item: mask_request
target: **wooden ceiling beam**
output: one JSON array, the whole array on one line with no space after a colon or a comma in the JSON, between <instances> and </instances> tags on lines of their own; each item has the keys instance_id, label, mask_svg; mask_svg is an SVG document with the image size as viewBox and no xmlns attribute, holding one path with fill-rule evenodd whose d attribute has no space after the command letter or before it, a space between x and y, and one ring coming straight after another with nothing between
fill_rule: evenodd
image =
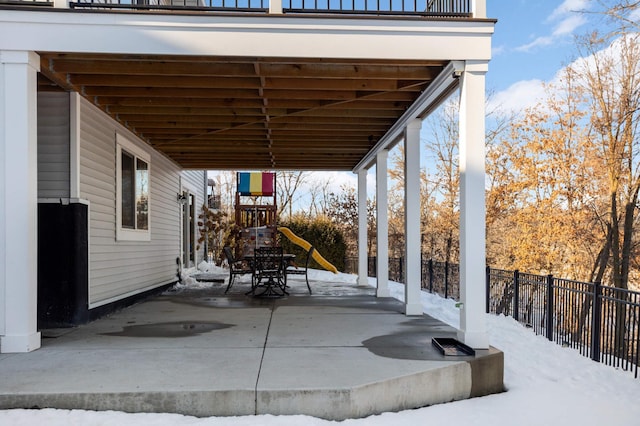
<instances>
[{"instance_id":1,"label":"wooden ceiling beam","mask_svg":"<svg viewBox=\"0 0 640 426\"><path fill-rule=\"evenodd\" d=\"M86 87L81 92L86 96L102 105L117 104L122 105L134 105L154 103L154 98L159 98L157 103L167 104L171 98L177 106L188 105L239 105L243 103L257 104L262 103L262 99L254 90L201 89L139 88L100 87ZM278 91L270 93L269 105L279 107L289 105L299 106L309 102L310 107L325 107L339 102L380 101L397 101L411 102L417 95L417 91L400 91L369 93L365 92L359 94L355 91L324 91L320 90L308 91L299 90L290 92Z\"/></svg>"},{"instance_id":2,"label":"wooden ceiling beam","mask_svg":"<svg viewBox=\"0 0 640 426\"><path fill-rule=\"evenodd\" d=\"M170 115L174 116L193 115L241 116L257 116L261 115L261 108L237 108L233 107L229 108L213 107L191 107L185 106L181 107L159 106L130 106L106 105L108 112L114 114L159 115ZM283 108L273 109L277 114L282 115L286 114L287 110Z\"/></svg>"},{"instance_id":3,"label":"wooden ceiling beam","mask_svg":"<svg viewBox=\"0 0 640 426\"><path fill-rule=\"evenodd\" d=\"M78 74L131 76L135 75L146 76L199 76L222 77L250 77L256 75L252 63L219 63L208 60L194 61L146 60L97 60L50 58L51 69L56 72L65 74L69 73ZM359 63L351 64L281 63L270 61L260 62L261 75L266 77L285 78L311 78L358 79L386 79L393 80L412 79L427 80L435 78L442 65L425 64L421 63L400 65Z\"/></svg>"},{"instance_id":4,"label":"wooden ceiling beam","mask_svg":"<svg viewBox=\"0 0 640 426\"><path fill-rule=\"evenodd\" d=\"M320 64L316 63L284 64L276 62L265 62L261 64L261 74L268 77L303 78L316 78L355 79L383 79L398 80L407 79L430 80L436 77L438 69L440 68L422 64L396 66L398 65L356 63L352 64Z\"/></svg>"},{"instance_id":5,"label":"wooden ceiling beam","mask_svg":"<svg viewBox=\"0 0 640 426\"><path fill-rule=\"evenodd\" d=\"M70 74L69 81L76 86L105 87L110 87L115 86L125 88L131 87L134 88L192 88L215 89L229 89L233 88L242 89L257 89L260 85L259 79L255 77L221 77L199 76L150 76L128 75L97 75L93 74L81 75Z\"/></svg>"},{"instance_id":6,"label":"wooden ceiling beam","mask_svg":"<svg viewBox=\"0 0 640 426\"><path fill-rule=\"evenodd\" d=\"M294 122L286 122L278 123L270 122L269 127L272 132L295 133L308 131L319 132L357 132L361 131L378 132L385 132L390 126L387 122L359 122L351 120L348 122L314 122L310 121L306 124L304 121ZM207 135L200 130L207 127L192 125L183 129L175 128L168 128L160 130L150 124L145 127L144 122L136 126L136 131L148 134L166 135L168 137L172 137L180 134ZM266 129L258 123L251 125L226 129L225 132L217 132L221 137L231 134L238 137L262 134L265 135Z\"/></svg>"},{"instance_id":7,"label":"wooden ceiling beam","mask_svg":"<svg viewBox=\"0 0 640 426\"><path fill-rule=\"evenodd\" d=\"M176 120L174 116L171 120L153 120L146 116L143 120L122 120L137 128L163 128L208 129L223 130L226 132L233 131L241 126L249 125L254 126L255 122L246 122L243 120L230 118L220 117L211 117L206 120L195 119L183 120ZM287 117L274 117L273 120L281 120L282 123L303 123L307 122L315 124L340 124L344 125L352 123L363 126L372 125L385 125L389 126L393 124L394 120L390 118L383 118L351 117L305 117L289 116Z\"/></svg>"},{"instance_id":8,"label":"wooden ceiling beam","mask_svg":"<svg viewBox=\"0 0 640 426\"><path fill-rule=\"evenodd\" d=\"M175 161L186 170L228 170L232 171L253 170L292 170L315 171L351 171L356 164L350 163L338 163L334 161L326 163L314 163L295 161L297 162L283 163L274 167L270 164L254 164L243 161L220 163L212 159L200 161Z\"/></svg>"},{"instance_id":9,"label":"wooden ceiling beam","mask_svg":"<svg viewBox=\"0 0 640 426\"><path fill-rule=\"evenodd\" d=\"M199 121L206 122L236 122L257 121L263 118L257 110L245 110L244 114L229 112L220 112L207 114L203 114L195 112L191 113L152 114L147 112L139 113L120 113L107 106L107 111L113 114L117 114L120 119L130 121L147 121L151 122L162 121L195 122ZM295 117L334 118L339 122L346 117L360 117L370 119L381 118L396 119L399 114L393 110L376 109L372 110L364 109L322 109L310 111L302 110L296 112L295 116L287 115L286 111L273 109L274 113L270 115L271 119L285 121L289 118Z\"/></svg>"},{"instance_id":10,"label":"wooden ceiling beam","mask_svg":"<svg viewBox=\"0 0 640 426\"><path fill-rule=\"evenodd\" d=\"M219 150L222 152L242 152L256 148L261 148L267 146L264 138L260 139L215 140L198 139L190 143L186 143L167 141L161 139L157 140L150 138L150 145L156 147L161 150L176 151L183 150L187 147L195 149L210 150ZM367 149L373 144L369 143L368 135L363 135L358 138L343 137L323 138L315 138L308 143L303 149L300 143L305 140L302 137L294 138L288 140L278 139L273 142L272 146L278 149L301 151L306 150L328 150L334 148L338 150L345 151ZM377 141L381 136L377 136L373 141Z\"/></svg>"},{"instance_id":11,"label":"wooden ceiling beam","mask_svg":"<svg viewBox=\"0 0 640 426\"><path fill-rule=\"evenodd\" d=\"M356 117L379 118L389 118L396 119L399 115L398 110L388 109L370 109L340 108L322 108L310 111L302 110L296 113L295 117L304 117L308 116L321 117Z\"/></svg>"},{"instance_id":12,"label":"wooden ceiling beam","mask_svg":"<svg viewBox=\"0 0 640 426\"><path fill-rule=\"evenodd\" d=\"M192 130L186 129L161 129L161 130L151 127L146 128L144 127L136 127L137 131L151 135L156 135L163 138L175 138L181 135L190 135L195 136L205 134L199 129ZM256 127L243 127L241 132L240 130L233 133L241 137L246 136L263 135L267 132L264 128L260 129Z\"/></svg>"},{"instance_id":13,"label":"wooden ceiling beam","mask_svg":"<svg viewBox=\"0 0 640 426\"><path fill-rule=\"evenodd\" d=\"M95 97L107 96L128 97L198 98L217 99L261 99L257 90L245 89L178 88L160 87L108 87L86 86L78 90L86 96ZM276 90L264 89L264 96L270 99L303 100L321 100L326 102L335 101L360 100L358 98L378 98L388 100L405 100L408 96L403 96L398 92L371 92L355 90ZM401 90L419 94L421 87L415 87ZM390 93L399 93L394 96Z\"/></svg>"},{"instance_id":14,"label":"wooden ceiling beam","mask_svg":"<svg viewBox=\"0 0 640 426\"><path fill-rule=\"evenodd\" d=\"M109 87L113 86L139 88L192 88L215 89L256 89L262 87L259 78L255 77L186 76L153 76L123 75L69 74L68 81L75 87ZM422 80L361 79L322 79L318 78L312 79L288 78L265 78L264 85L265 90L335 90L388 91L397 90L407 86L419 84Z\"/></svg>"},{"instance_id":15,"label":"wooden ceiling beam","mask_svg":"<svg viewBox=\"0 0 640 426\"><path fill-rule=\"evenodd\" d=\"M131 122L149 122L147 123L164 122L193 123L193 122L208 123L231 123L230 126L234 124L258 121L262 120L263 116L256 114L251 115L247 114L240 115L238 114L216 115L212 114L206 115L198 115L192 114L188 115L168 114L117 114L120 119Z\"/></svg>"},{"instance_id":16,"label":"wooden ceiling beam","mask_svg":"<svg viewBox=\"0 0 640 426\"><path fill-rule=\"evenodd\" d=\"M262 105L262 100L258 98L208 98L178 97L144 96L132 97L110 96L94 96L93 99L101 105L124 106L134 106L183 107L218 107L241 108L260 108ZM321 101L314 101L314 106Z\"/></svg>"},{"instance_id":17,"label":"wooden ceiling beam","mask_svg":"<svg viewBox=\"0 0 640 426\"><path fill-rule=\"evenodd\" d=\"M330 131L347 132L351 131L355 132L363 130L376 131L386 131L390 126L386 123L382 122L370 123L372 122L363 123L352 122L346 123L340 123L336 122L332 123L310 122L306 123L300 122L272 122L269 127L273 132L284 131L288 132L321 131Z\"/></svg>"},{"instance_id":18,"label":"wooden ceiling beam","mask_svg":"<svg viewBox=\"0 0 640 426\"><path fill-rule=\"evenodd\" d=\"M238 156L218 155L215 153L205 154L207 153L177 153L173 156L180 161L191 160L196 161L208 158L213 159L219 163L223 163L229 161L240 161L253 162L266 161L270 156L265 153L256 153L253 155ZM360 158L361 154L354 154L336 153L320 155L313 153L307 155L303 154L281 155L275 156L276 161L292 161L304 159L308 160L311 156L319 162L330 163L331 161L346 162L351 162Z\"/></svg>"},{"instance_id":19,"label":"wooden ceiling beam","mask_svg":"<svg viewBox=\"0 0 640 426\"><path fill-rule=\"evenodd\" d=\"M293 123L302 124L306 123L313 124L351 124L363 126L374 125L391 126L395 121L395 117L393 118L389 117L385 118L384 117L369 119L366 117L331 116L311 116L289 115L291 116L275 117L273 118L271 123L275 123L276 127L281 123Z\"/></svg>"},{"instance_id":20,"label":"wooden ceiling beam","mask_svg":"<svg viewBox=\"0 0 640 426\"><path fill-rule=\"evenodd\" d=\"M369 79L356 80L352 79L310 79L288 78L265 78L265 89L272 90L332 90L391 91L399 89L398 80L393 80L383 79L379 80Z\"/></svg>"},{"instance_id":21,"label":"wooden ceiling beam","mask_svg":"<svg viewBox=\"0 0 640 426\"><path fill-rule=\"evenodd\" d=\"M252 63L218 63L211 61L178 61L156 60L95 60L52 58L52 69L58 72L80 74L95 74L124 75L188 76L201 76L246 77L255 76Z\"/></svg>"},{"instance_id":22,"label":"wooden ceiling beam","mask_svg":"<svg viewBox=\"0 0 640 426\"><path fill-rule=\"evenodd\" d=\"M40 57L40 73L44 76L49 80L62 88L67 91L78 91L78 89L69 82L66 74L58 73L54 71L50 68L50 62L44 57Z\"/></svg>"},{"instance_id":23,"label":"wooden ceiling beam","mask_svg":"<svg viewBox=\"0 0 640 426\"><path fill-rule=\"evenodd\" d=\"M294 155L292 156L315 154L324 156L329 148L333 154L348 154L356 156L360 156L368 151L368 147L352 148L337 148L324 146L311 149L300 150L293 147L285 149L274 149L272 150L267 147L256 148L252 150L252 154L271 153L285 155ZM198 156L209 154L215 155L226 156L241 155L247 157L247 152L238 154L237 151L214 149L210 147L189 147L188 153ZM162 152L170 155L177 154L183 155L186 152L184 148L180 149L177 147L163 147Z\"/></svg>"},{"instance_id":24,"label":"wooden ceiling beam","mask_svg":"<svg viewBox=\"0 0 640 426\"><path fill-rule=\"evenodd\" d=\"M260 136L248 136L217 138L196 137L190 138L186 141L182 138L176 137L173 139L166 136L159 137L142 133L152 144L156 144L162 147L173 146L212 146L230 150L240 150L246 147L266 145L264 135ZM362 132L357 134L317 134L307 142L310 147L319 146L326 148L332 145L336 145L337 140L341 147L350 148L365 145L370 145L368 141L379 139L384 133L374 133ZM281 135L274 135L273 138L272 146L282 147L292 146L298 149L305 149L300 146L301 141L307 141L308 134L300 133L285 136Z\"/></svg>"},{"instance_id":25,"label":"wooden ceiling beam","mask_svg":"<svg viewBox=\"0 0 640 426\"><path fill-rule=\"evenodd\" d=\"M195 102L176 102L177 106L159 105L152 105L142 102L137 105L122 105L127 102L109 103L103 102L101 98L97 98L97 104L107 111L112 114L185 115L230 115L234 116L255 115L263 110L259 107L258 102L252 102L245 106L239 106L237 102L232 106L225 106L224 101L218 102L205 101L201 104L213 106L194 106ZM270 102L270 106L265 108L266 112L269 116L306 115L318 111L325 110L321 114L328 115L334 114L342 115L351 110L367 110L374 115L378 115L381 110L386 117L390 114L398 116L407 109L408 103L403 101L389 101L341 102L337 104L325 105L319 103L290 101L288 106L283 102L274 101ZM277 104L282 106L275 106Z\"/></svg>"},{"instance_id":26,"label":"wooden ceiling beam","mask_svg":"<svg viewBox=\"0 0 640 426\"><path fill-rule=\"evenodd\" d=\"M103 96L116 97L142 97L183 98L229 99L259 99L257 90L243 89L221 89L173 88L157 88L135 87L99 87L87 86L78 91L86 96L91 97L99 97Z\"/></svg>"},{"instance_id":27,"label":"wooden ceiling beam","mask_svg":"<svg viewBox=\"0 0 640 426\"><path fill-rule=\"evenodd\" d=\"M211 99L203 98L150 97L126 97L98 96L93 98L99 105L109 105L127 107L145 106L168 107L200 107L256 108L260 108L263 104L261 99L231 98L215 98ZM406 108L410 105L414 95L408 92L379 93L374 96L369 96L365 99L354 99L346 103L334 104L330 101L302 99L271 99L268 106L274 108L309 109L322 107L329 108L361 107L372 108Z\"/></svg>"}]
</instances>

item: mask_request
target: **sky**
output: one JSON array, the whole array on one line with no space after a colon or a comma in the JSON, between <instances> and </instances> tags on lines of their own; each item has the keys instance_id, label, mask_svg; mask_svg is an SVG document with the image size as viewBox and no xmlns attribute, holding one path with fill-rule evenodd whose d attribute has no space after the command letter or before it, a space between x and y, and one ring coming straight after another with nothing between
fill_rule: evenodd
<instances>
[{"instance_id":1,"label":"sky","mask_svg":"<svg viewBox=\"0 0 640 426\"><path fill-rule=\"evenodd\" d=\"M576 37L590 32L596 29L602 30L606 24L601 14L595 13L595 0L566 0L562 1L544 0L487 0L487 16L498 20L492 40L492 58L486 78L487 91L495 93L495 96L505 108L518 110L528 105L541 94L542 83L552 81L560 70L577 58Z\"/></svg>"},{"instance_id":2,"label":"sky","mask_svg":"<svg viewBox=\"0 0 640 426\"><path fill-rule=\"evenodd\" d=\"M591 426L637 426L640 422L640 378L635 380L630 373L597 363L579 354L576 350L555 344L525 328L511 318L486 314L489 344L503 350L505 358L504 382L508 392L396 413L385 413L361 419L351 419L340 422L328 421L308 416L274 416L270 415L198 418L175 414L155 414L44 409L40 410L0 410L0 425L23 426L96 426L100 425L141 426L344 426L448 425L453 424L474 426L507 425L528 426L566 426L570 425ZM422 292L421 297L424 312L454 327L459 327L459 313L454 301ZM311 270L309 279L334 280L356 284L356 275L341 274L335 275L325 271ZM389 283L393 297L403 301L404 287L396 283ZM192 285L206 285L187 280ZM375 285L375 280L370 278L369 285Z\"/></svg>"}]
</instances>

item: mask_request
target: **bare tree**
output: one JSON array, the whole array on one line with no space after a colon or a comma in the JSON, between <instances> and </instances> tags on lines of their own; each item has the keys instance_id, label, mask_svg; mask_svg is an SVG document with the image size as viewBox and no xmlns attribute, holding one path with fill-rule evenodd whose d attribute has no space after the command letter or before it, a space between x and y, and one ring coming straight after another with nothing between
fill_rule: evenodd
<instances>
[{"instance_id":1,"label":"bare tree","mask_svg":"<svg viewBox=\"0 0 640 426\"><path fill-rule=\"evenodd\" d=\"M603 14L613 22L616 28L611 34L616 34L623 33L629 31L636 31L640 30L640 24L639 20L640 14L640 0L599 0L598 3L602 9L597 12Z\"/></svg>"},{"instance_id":2,"label":"bare tree","mask_svg":"<svg viewBox=\"0 0 640 426\"><path fill-rule=\"evenodd\" d=\"M219 171L214 178L216 182L216 187L220 188L221 204L221 209L225 214L227 218L235 218L234 212L235 196L237 188L237 173L234 171Z\"/></svg>"},{"instance_id":3,"label":"bare tree","mask_svg":"<svg viewBox=\"0 0 640 426\"><path fill-rule=\"evenodd\" d=\"M313 216L326 216L327 212L330 191L329 188L331 182L328 180L320 181L315 179L309 183L309 195L310 199L309 214Z\"/></svg>"},{"instance_id":4,"label":"bare tree","mask_svg":"<svg viewBox=\"0 0 640 426\"><path fill-rule=\"evenodd\" d=\"M440 252L442 259L448 262L457 262L459 258L459 190L460 186L459 177L459 161L458 148L459 144L458 103L455 99L451 98L441 106L433 120L428 121L429 125L423 142L427 155L435 165L434 184L438 202L434 207L436 216L433 222L432 229L438 232L442 245Z\"/></svg>"},{"instance_id":5,"label":"bare tree","mask_svg":"<svg viewBox=\"0 0 640 426\"><path fill-rule=\"evenodd\" d=\"M356 188L347 184L340 186L340 190L337 194L330 193L328 199L327 217L342 230L347 246L347 253L351 256L357 255L358 245L358 198ZM375 235L376 231L375 212L375 201L367 198L367 233L368 251L369 255L373 255L375 246Z\"/></svg>"},{"instance_id":6,"label":"bare tree","mask_svg":"<svg viewBox=\"0 0 640 426\"><path fill-rule=\"evenodd\" d=\"M308 179L309 173L301 171L278 171L276 175L277 189L277 194L279 213L288 212L288 217L292 217L294 204L301 196L298 191Z\"/></svg>"}]
</instances>

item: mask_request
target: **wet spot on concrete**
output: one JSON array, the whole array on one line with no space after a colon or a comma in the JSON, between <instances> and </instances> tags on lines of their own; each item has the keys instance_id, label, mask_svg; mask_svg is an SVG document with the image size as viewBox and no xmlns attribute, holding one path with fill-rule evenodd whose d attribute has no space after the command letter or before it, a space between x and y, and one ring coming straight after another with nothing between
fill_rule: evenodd
<instances>
[{"instance_id":1,"label":"wet spot on concrete","mask_svg":"<svg viewBox=\"0 0 640 426\"><path fill-rule=\"evenodd\" d=\"M132 325L124 327L122 331L106 333L102 335L129 337L143 337L172 338L185 337L197 335L217 330L225 329L233 326L232 324L228 324L217 322L171 322L167 323L161 323L137 325Z\"/></svg>"},{"instance_id":2,"label":"wet spot on concrete","mask_svg":"<svg viewBox=\"0 0 640 426\"><path fill-rule=\"evenodd\" d=\"M372 311L387 312L397 312L399 313L403 311L403 305L395 299L389 298L376 298L372 296L353 296L349 297L339 296L314 296L312 297L291 297L277 301L277 306L315 306L325 306L333 308L359 309Z\"/></svg>"},{"instance_id":3,"label":"wet spot on concrete","mask_svg":"<svg viewBox=\"0 0 640 426\"><path fill-rule=\"evenodd\" d=\"M74 328L64 328L44 329L40 330L42 339L43 338L57 338L63 336L76 330L75 326Z\"/></svg>"},{"instance_id":4,"label":"wet spot on concrete","mask_svg":"<svg viewBox=\"0 0 640 426\"><path fill-rule=\"evenodd\" d=\"M451 332L455 331L452 327L428 315L424 315L423 317L418 318L414 318L410 320L400 323L400 325L410 327L420 327L427 328L431 331L437 330L439 332Z\"/></svg>"},{"instance_id":5,"label":"wet spot on concrete","mask_svg":"<svg viewBox=\"0 0 640 426\"><path fill-rule=\"evenodd\" d=\"M443 361L444 357L432 344L432 337L441 337L446 334L435 332L431 330L417 330L415 331L401 332L373 337L362 342L364 347L376 355L388 358L410 360L432 360ZM473 357L456 357L456 361L460 360L473 359ZM445 337L456 337L452 334Z\"/></svg>"},{"instance_id":6,"label":"wet spot on concrete","mask_svg":"<svg viewBox=\"0 0 640 426\"><path fill-rule=\"evenodd\" d=\"M270 308L273 307L274 302L269 300L259 299L243 295L241 296L234 295L229 297L223 296L219 297L205 296L195 297L197 296L164 296L156 300L162 301L163 300L175 303L201 307L226 308L243 308L266 307Z\"/></svg>"}]
</instances>

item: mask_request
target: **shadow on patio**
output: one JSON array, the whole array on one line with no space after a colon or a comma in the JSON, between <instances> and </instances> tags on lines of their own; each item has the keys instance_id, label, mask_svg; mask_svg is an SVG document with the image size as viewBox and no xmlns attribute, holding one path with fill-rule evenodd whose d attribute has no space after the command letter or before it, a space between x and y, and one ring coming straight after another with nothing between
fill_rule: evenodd
<instances>
[{"instance_id":1,"label":"shadow on patio","mask_svg":"<svg viewBox=\"0 0 640 426\"><path fill-rule=\"evenodd\" d=\"M226 296L224 283L192 283L185 286L179 285L159 296L87 325L72 329L43 331L43 348L32 353L0 355L0 408L50 407L67 409L112 410L131 412L169 412L198 416L220 416L266 414L304 414L336 420L419 407L503 391L503 353L494 349L473 356L445 357L431 345L432 337L455 337L455 329L428 316L408 317L402 314L403 304L394 299L375 298L373 287L357 287L354 283L312 280L313 296L308 295L304 281L292 279L290 297L273 300L254 299L243 295L249 287L249 277L243 277Z\"/></svg>"}]
</instances>

